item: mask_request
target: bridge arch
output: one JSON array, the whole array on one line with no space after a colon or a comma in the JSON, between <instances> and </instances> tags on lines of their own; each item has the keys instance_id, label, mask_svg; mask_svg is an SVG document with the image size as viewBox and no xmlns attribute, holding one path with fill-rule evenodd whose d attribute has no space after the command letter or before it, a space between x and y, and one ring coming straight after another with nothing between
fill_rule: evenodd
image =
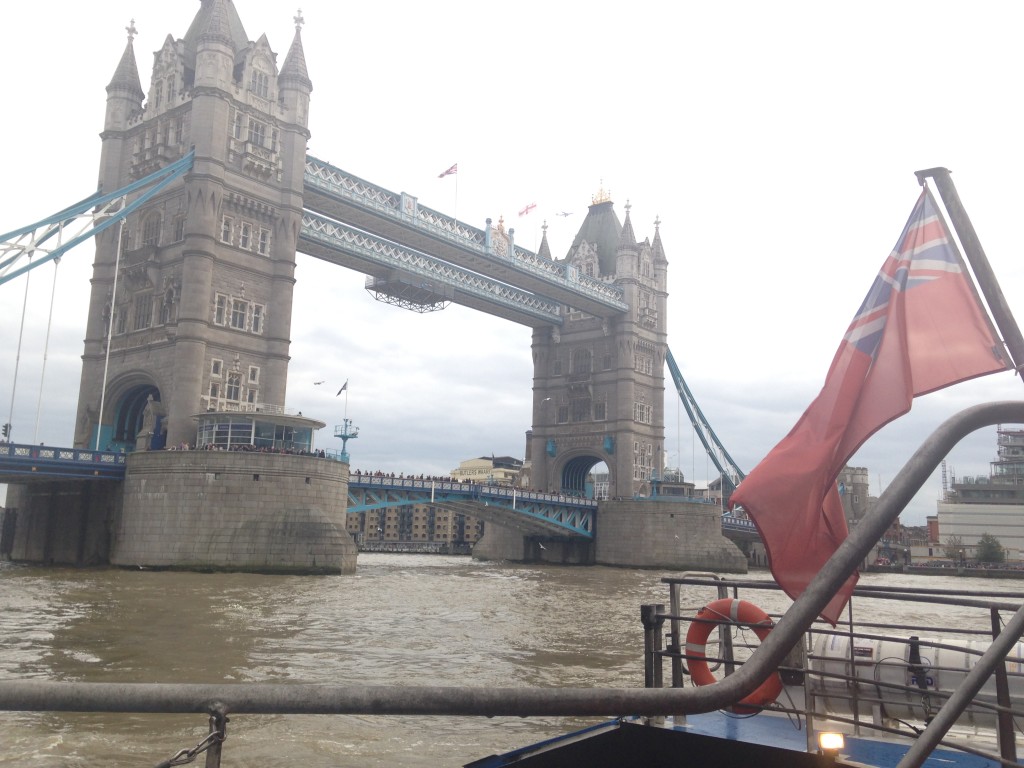
<instances>
[{"instance_id":1,"label":"bridge arch","mask_svg":"<svg viewBox=\"0 0 1024 768\"><path fill-rule=\"evenodd\" d=\"M560 478L560 491L571 495L594 497L594 487L588 488L587 481L594 468L603 465L606 469L610 473L605 457L600 456L591 451L583 450L566 454L560 469L558 470Z\"/></svg>"},{"instance_id":2,"label":"bridge arch","mask_svg":"<svg viewBox=\"0 0 1024 768\"><path fill-rule=\"evenodd\" d=\"M165 446L166 430L162 424L164 413L161 403L161 393L159 388L146 373L132 372L116 379L108 388L106 412L100 425L100 447L129 451L139 448L159 449Z\"/></svg>"}]
</instances>

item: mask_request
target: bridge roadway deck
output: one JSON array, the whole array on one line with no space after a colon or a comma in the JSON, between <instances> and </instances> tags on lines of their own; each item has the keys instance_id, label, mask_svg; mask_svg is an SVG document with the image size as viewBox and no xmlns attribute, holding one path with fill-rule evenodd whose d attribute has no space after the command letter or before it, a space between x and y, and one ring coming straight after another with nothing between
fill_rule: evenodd
<instances>
[{"instance_id":1,"label":"bridge roadway deck","mask_svg":"<svg viewBox=\"0 0 1024 768\"><path fill-rule=\"evenodd\" d=\"M598 503L590 499L518 489L513 487L399 477L360 475L349 476L348 512L361 512L419 504L433 504L520 531L525 535L593 539ZM123 480L128 456L124 453L0 442L0 482L17 483L69 480ZM723 532L735 538L758 539L757 529L751 520L724 515L722 519ZM313 460L338 460L333 455L325 459L309 458ZM678 499L692 502L698 499Z\"/></svg>"},{"instance_id":2,"label":"bridge roadway deck","mask_svg":"<svg viewBox=\"0 0 1024 768\"><path fill-rule=\"evenodd\" d=\"M414 196L384 189L307 155L303 201L306 209L404 246L441 259L448 263L598 317L616 316L628 311L618 287L567 270L566 266L517 247L503 255L489 245L487 233L418 204ZM379 266L372 265L356 255L342 252L329 253L313 240L303 237L304 246L313 246L310 254L383 279L388 277Z\"/></svg>"}]
</instances>

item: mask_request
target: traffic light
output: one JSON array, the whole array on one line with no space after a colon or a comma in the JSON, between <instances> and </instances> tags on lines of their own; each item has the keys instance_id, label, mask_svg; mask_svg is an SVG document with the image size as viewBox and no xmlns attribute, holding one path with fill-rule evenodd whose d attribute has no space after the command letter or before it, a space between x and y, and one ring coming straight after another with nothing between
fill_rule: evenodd
<instances>
[{"instance_id":1,"label":"traffic light","mask_svg":"<svg viewBox=\"0 0 1024 768\"><path fill-rule=\"evenodd\" d=\"M2 427L2 433L4 438L8 437L10 433L11 425L10 423L4 423Z\"/></svg>"}]
</instances>

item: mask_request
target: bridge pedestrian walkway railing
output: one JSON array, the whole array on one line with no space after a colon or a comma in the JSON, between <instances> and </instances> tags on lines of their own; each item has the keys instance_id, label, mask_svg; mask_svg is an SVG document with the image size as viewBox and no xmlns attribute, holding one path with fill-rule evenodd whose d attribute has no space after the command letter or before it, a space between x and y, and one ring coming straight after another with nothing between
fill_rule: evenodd
<instances>
[{"instance_id":1,"label":"bridge pedestrian walkway railing","mask_svg":"<svg viewBox=\"0 0 1024 768\"><path fill-rule=\"evenodd\" d=\"M125 467L126 455L119 452L10 443L1 443L0 448L0 480L5 476L24 476L28 475L57 478L104 479L123 479Z\"/></svg>"},{"instance_id":2,"label":"bridge pedestrian walkway railing","mask_svg":"<svg viewBox=\"0 0 1024 768\"><path fill-rule=\"evenodd\" d=\"M420 504L457 504L470 502L479 505L473 513L483 517L495 513L518 515L524 520L532 519L551 532L558 531L563 534L592 538L597 504L596 500L563 494L556 494L526 490L509 486L472 483L430 478L395 477L388 475L366 475L350 473L348 508L349 512L360 512Z\"/></svg>"}]
</instances>

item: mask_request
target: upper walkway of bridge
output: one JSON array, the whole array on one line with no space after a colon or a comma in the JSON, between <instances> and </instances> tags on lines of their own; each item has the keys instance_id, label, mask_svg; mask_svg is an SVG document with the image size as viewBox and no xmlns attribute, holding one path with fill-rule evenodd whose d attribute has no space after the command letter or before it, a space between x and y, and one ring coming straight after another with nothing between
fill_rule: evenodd
<instances>
[{"instance_id":1,"label":"upper walkway of bridge","mask_svg":"<svg viewBox=\"0 0 1024 768\"><path fill-rule=\"evenodd\" d=\"M304 179L304 213L299 249L308 254L386 280L391 269L410 273L424 280L441 282L457 290L451 300L528 325L560 323L559 306L567 305L601 318L619 315L628 310L619 287L581 274L572 267L514 245L504 252L492 242L491 233L421 205L413 195L388 190L307 155ZM520 295L505 306L495 306L505 289L513 289Z\"/></svg>"}]
</instances>

